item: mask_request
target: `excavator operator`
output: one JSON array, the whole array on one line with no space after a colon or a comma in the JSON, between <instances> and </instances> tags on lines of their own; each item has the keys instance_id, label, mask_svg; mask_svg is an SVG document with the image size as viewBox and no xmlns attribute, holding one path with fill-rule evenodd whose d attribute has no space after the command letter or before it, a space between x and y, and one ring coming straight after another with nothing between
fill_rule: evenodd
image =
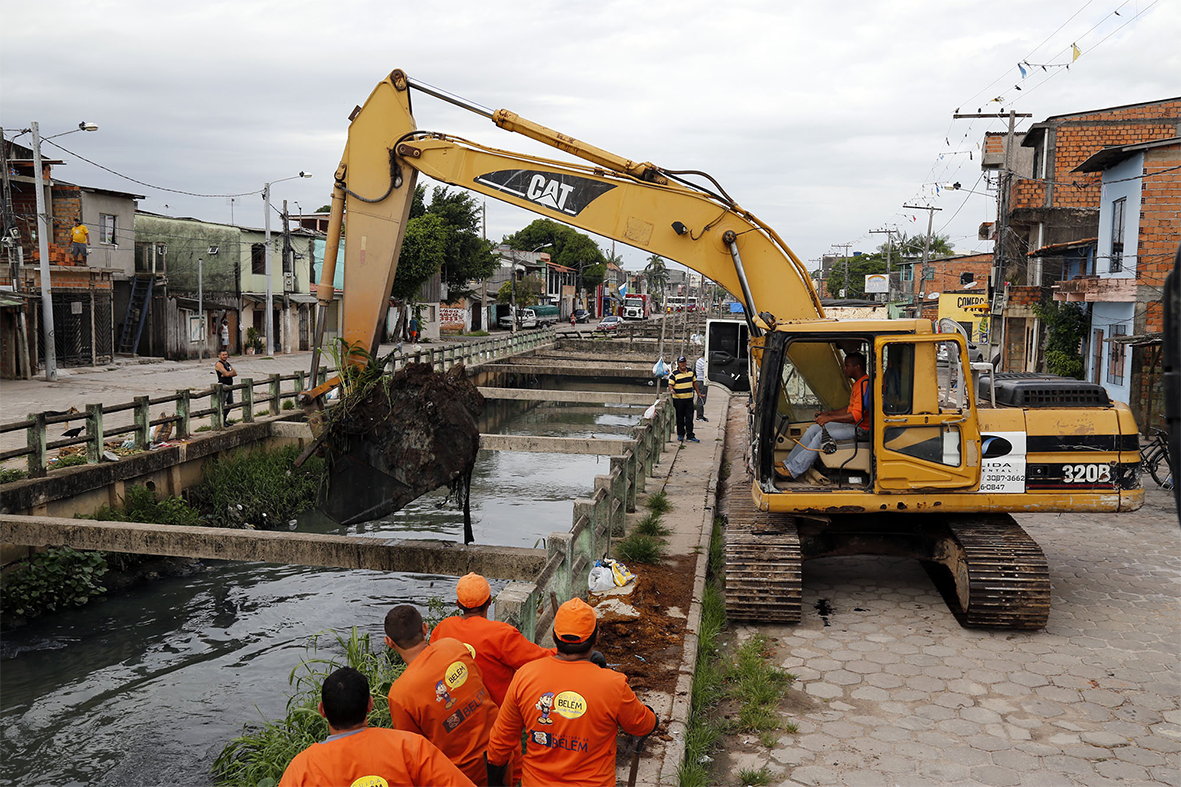
<instances>
[{"instance_id":1,"label":"excavator operator","mask_svg":"<svg viewBox=\"0 0 1181 787\"><path fill-rule=\"evenodd\" d=\"M850 379L854 380L848 404L839 410L820 412L815 417L816 424L810 425L785 460L776 466L776 472L779 477L788 480L800 479L816 460L825 430L835 441L850 440L867 436L870 426L869 380L866 370L866 358L861 352L854 352L844 356L843 371Z\"/></svg>"}]
</instances>

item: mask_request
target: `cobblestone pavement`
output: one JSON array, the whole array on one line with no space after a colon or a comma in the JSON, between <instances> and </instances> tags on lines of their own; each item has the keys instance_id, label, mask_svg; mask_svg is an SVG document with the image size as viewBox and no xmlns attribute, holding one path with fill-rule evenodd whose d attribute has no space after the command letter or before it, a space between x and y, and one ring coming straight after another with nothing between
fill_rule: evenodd
<instances>
[{"instance_id":1,"label":"cobblestone pavement","mask_svg":"<svg viewBox=\"0 0 1181 787\"><path fill-rule=\"evenodd\" d=\"M772 639L779 662L799 679L788 697L788 715L800 728L769 751L742 745L726 753L728 772L768 767L774 782L790 785L1045 785L1152 784L1181 785L1181 533L1171 497L1154 486L1142 511L1119 515L1027 515L1018 520L1043 547L1049 562L1053 594L1051 617L1045 632L982 632L960 628L917 561L887 558L828 558L804 563L804 621L798 626L739 627L739 639L757 632ZM833 608L826 623L815 609L823 599Z\"/></svg>"}]
</instances>

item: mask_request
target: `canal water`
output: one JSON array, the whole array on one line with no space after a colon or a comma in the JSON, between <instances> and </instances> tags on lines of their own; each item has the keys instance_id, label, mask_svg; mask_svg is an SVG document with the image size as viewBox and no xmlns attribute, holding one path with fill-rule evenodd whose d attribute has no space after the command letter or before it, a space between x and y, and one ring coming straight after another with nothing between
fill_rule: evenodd
<instances>
[{"instance_id":1,"label":"canal water","mask_svg":"<svg viewBox=\"0 0 1181 787\"><path fill-rule=\"evenodd\" d=\"M210 766L225 744L247 723L284 716L289 674L307 654L308 643L316 633L357 627L378 642L387 609L402 602L424 606L433 595L451 602L455 578L217 561L190 577L160 579L108 600L39 620L0 636L0 713L3 768L0 785L199 785L211 783ZM550 532L571 527L572 500L592 493L594 476L610 471L607 457L481 451L474 473L471 504L477 543L532 547ZM643 407L542 404L520 404L499 412L498 433L618 438L639 422ZM344 530L314 515L301 520L300 530L388 537L394 535L462 542L462 512L442 491L425 496L395 515ZM493 581L494 594L505 583Z\"/></svg>"}]
</instances>

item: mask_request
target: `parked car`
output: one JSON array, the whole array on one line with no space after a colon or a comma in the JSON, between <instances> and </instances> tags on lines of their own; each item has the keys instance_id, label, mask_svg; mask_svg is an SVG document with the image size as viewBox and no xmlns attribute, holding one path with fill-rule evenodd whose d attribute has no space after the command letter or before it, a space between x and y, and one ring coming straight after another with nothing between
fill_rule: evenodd
<instances>
[{"instance_id":1,"label":"parked car","mask_svg":"<svg viewBox=\"0 0 1181 787\"><path fill-rule=\"evenodd\" d=\"M969 361L975 363L980 363L985 361L985 357L984 350L971 342L967 342ZM948 351L946 345L941 345L938 351L938 361L946 363L948 360Z\"/></svg>"},{"instance_id":2,"label":"parked car","mask_svg":"<svg viewBox=\"0 0 1181 787\"><path fill-rule=\"evenodd\" d=\"M598 323L595 329L597 331L613 331L618 329L622 323L622 318L615 316L606 316Z\"/></svg>"},{"instance_id":3,"label":"parked car","mask_svg":"<svg viewBox=\"0 0 1181 787\"><path fill-rule=\"evenodd\" d=\"M584 309L576 309L573 314L577 323L588 323L590 318L590 312Z\"/></svg>"}]
</instances>

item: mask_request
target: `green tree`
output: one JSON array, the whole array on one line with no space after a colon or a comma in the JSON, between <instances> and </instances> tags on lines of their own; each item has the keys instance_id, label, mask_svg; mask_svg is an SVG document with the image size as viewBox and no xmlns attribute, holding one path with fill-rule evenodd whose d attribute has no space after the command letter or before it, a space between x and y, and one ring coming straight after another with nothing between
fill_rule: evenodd
<instances>
[{"instance_id":1,"label":"green tree","mask_svg":"<svg viewBox=\"0 0 1181 787\"><path fill-rule=\"evenodd\" d=\"M1078 303L1070 302L1052 302L1036 304L1033 309L1046 328L1047 338L1045 353L1047 370L1052 374L1079 379L1083 378L1085 364L1081 352L1082 342L1090 328L1087 314Z\"/></svg>"},{"instance_id":2,"label":"green tree","mask_svg":"<svg viewBox=\"0 0 1181 787\"><path fill-rule=\"evenodd\" d=\"M906 258L921 258L926 237L924 232L910 237L904 232L899 235L898 239L893 245L893 254ZM950 244L949 235L932 234L928 255L928 259L953 256L954 252ZM886 244L882 244L878 249L883 258L886 252Z\"/></svg>"},{"instance_id":3,"label":"green tree","mask_svg":"<svg viewBox=\"0 0 1181 787\"><path fill-rule=\"evenodd\" d=\"M455 301L472 293L468 283L487 279L495 270L499 262L492 251L492 244L482 238L480 229L482 208L470 193L460 190L452 191L445 187L435 187L426 213L440 217L445 229L445 246L442 266L442 281L447 286L449 301Z\"/></svg>"},{"instance_id":4,"label":"green tree","mask_svg":"<svg viewBox=\"0 0 1181 787\"><path fill-rule=\"evenodd\" d=\"M886 269L885 257L884 253L875 253L848 257L848 279L846 283L846 266L844 258L834 264L829 271L827 290L835 298L843 287L846 291L844 298L865 298L865 279L866 275L885 273Z\"/></svg>"},{"instance_id":5,"label":"green tree","mask_svg":"<svg viewBox=\"0 0 1181 787\"><path fill-rule=\"evenodd\" d=\"M443 221L439 216L428 214L411 219L407 224L396 274L391 294L394 299L404 302L412 300L417 296L422 284L437 272L445 260L448 234Z\"/></svg>"},{"instance_id":6,"label":"green tree","mask_svg":"<svg viewBox=\"0 0 1181 787\"><path fill-rule=\"evenodd\" d=\"M661 256L654 254L648 258L643 274L648 286L650 293L659 298L660 307L663 308L664 294L669 278L668 270L664 260Z\"/></svg>"},{"instance_id":7,"label":"green tree","mask_svg":"<svg viewBox=\"0 0 1181 787\"><path fill-rule=\"evenodd\" d=\"M594 287L601 283L605 275L607 259L602 251L590 237L567 226L548 219L537 219L522 229L504 238L504 242L514 249L530 250L547 243L550 247L550 258L554 263L581 271L582 284L586 288Z\"/></svg>"},{"instance_id":8,"label":"green tree","mask_svg":"<svg viewBox=\"0 0 1181 787\"><path fill-rule=\"evenodd\" d=\"M545 289L545 282L534 276L529 276L517 281L515 287L515 301L518 307L523 308L531 307L540 303ZM497 301L502 304L509 304L513 302L514 290L512 281L507 281L502 284L497 293Z\"/></svg>"}]
</instances>

